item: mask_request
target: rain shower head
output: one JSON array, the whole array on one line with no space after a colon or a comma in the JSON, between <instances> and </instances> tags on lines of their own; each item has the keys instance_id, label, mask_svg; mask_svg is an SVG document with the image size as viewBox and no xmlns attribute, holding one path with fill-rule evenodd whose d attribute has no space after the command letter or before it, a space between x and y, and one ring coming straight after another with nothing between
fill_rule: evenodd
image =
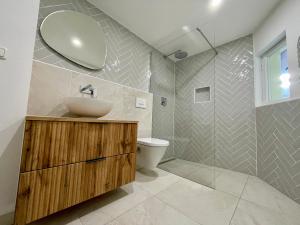
<instances>
[{"instance_id":1,"label":"rain shower head","mask_svg":"<svg viewBox=\"0 0 300 225\"><path fill-rule=\"evenodd\" d=\"M174 55L175 58L180 60L186 58L188 55L188 53L184 51L181 50L177 50L179 51L176 51L168 55L164 56L166 58L172 55Z\"/></svg>"},{"instance_id":2,"label":"rain shower head","mask_svg":"<svg viewBox=\"0 0 300 225\"><path fill-rule=\"evenodd\" d=\"M175 58L179 59L183 59L187 57L188 55L188 53L184 51L178 50L180 51L175 52L174 57L175 55Z\"/></svg>"},{"instance_id":3,"label":"rain shower head","mask_svg":"<svg viewBox=\"0 0 300 225\"><path fill-rule=\"evenodd\" d=\"M175 58L181 60L187 57L188 57L188 53L186 51L178 50L176 51L164 56L164 58L166 58L172 55L174 55ZM215 53L215 56L218 55L218 51L216 49L211 43L207 37L205 35L200 28L197 27L196 29L201 35L211 48Z\"/></svg>"}]
</instances>

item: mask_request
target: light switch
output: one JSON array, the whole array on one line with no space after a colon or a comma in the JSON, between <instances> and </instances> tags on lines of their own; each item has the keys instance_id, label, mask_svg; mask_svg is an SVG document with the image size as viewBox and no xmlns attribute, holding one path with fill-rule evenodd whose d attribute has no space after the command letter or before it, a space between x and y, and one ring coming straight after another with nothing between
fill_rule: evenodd
<instances>
[{"instance_id":1,"label":"light switch","mask_svg":"<svg viewBox=\"0 0 300 225\"><path fill-rule=\"evenodd\" d=\"M7 49L2 47L0 47L0 59L5 59L6 57Z\"/></svg>"},{"instance_id":2,"label":"light switch","mask_svg":"<svg viewBox=\"0 0 300 225\"><path fill-rule=\"evenodd\" d=\"M139 108L146 109L146 99L142 98L138 98L137 96L136 101L136 108Z\"/></svg>"}]
</instances>

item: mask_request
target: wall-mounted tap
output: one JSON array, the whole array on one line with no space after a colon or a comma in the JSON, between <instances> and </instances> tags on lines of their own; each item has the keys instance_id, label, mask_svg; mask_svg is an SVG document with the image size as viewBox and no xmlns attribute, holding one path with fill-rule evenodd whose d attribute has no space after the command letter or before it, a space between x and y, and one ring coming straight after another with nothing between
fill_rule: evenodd
<instances>
[{"instance_id":1,"label":"wall-mounted tap","mask_svg":"<svg viewBox=\"0 0 300 225\"><path fill-rule=\"evenodd\" d=\"M96 97L96 89L90 84L89 84L85 86L80 86L79 91L81 92L79 93L90 95L92 97Z\"/></svg>"}]
</instances>

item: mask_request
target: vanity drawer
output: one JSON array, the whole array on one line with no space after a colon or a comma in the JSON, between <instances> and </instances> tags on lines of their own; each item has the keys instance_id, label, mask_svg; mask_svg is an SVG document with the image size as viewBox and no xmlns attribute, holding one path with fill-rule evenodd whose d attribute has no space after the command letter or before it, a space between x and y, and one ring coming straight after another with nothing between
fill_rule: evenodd
<instances>
[{"instance_id":1,"label":"vanity drawer","mask_svg":"<svg viewBox=\"0 0 300 225\"><path fill-rule=\"evenodd\" d=\"M46 169L23 173L20 174L18 195L17 199L15 225L21 225L26 224L87 200L112 190L122 185L129 183L135 179L135 153L99 159Z\"/></svg>"},{"instance_id":2,"label":"vanity drawer","mask_svg":"<svg viewBox=\"0 0 300 225\"><path fill-rule=\"evenodd\" d=\"M95 123L73 122L38 121L37 121L26 121L23 148L21 164L21 172L26 172L74 163L81 162L101 157L108 157L116 155L132 153L136 152L137 124L123 123Z\"/></svg>"},{"instance_id":3,"label":"vanity drawer","mask_svg":"<svg viewBox=\"0 0 300 225\"><path fill-rule=\"evenodd\" d=\"M137 124L115 124L111 123L107 124L101 124L75 123L74 128L74 140L72 146L72 162L85 161L91 159L102 157L106 157L123 154L133 153L136 151L137 131Z\"/></svg>"}]
</instances>

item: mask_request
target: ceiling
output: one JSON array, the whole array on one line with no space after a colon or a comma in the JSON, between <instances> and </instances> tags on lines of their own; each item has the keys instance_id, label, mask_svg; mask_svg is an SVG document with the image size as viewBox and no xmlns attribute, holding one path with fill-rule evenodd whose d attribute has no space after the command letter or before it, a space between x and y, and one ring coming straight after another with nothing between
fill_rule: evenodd
<instances>
[{"instance_id":1,"label":"ceiling","mask_svg":"<svg viewBox=\"0 0 300 225\"><path fill-rule=\"evenodd\" d=\"M148 43L160 51L165 55L180 49L188 52L190 56L207 50L210 47L200 34L194 29L198 27L202 30L213 45L218 46L243 36L253 33L255 30L272 11L281 0L87 0L93 4ZM171 59L176 60L172 56Z\"/></svg>"}]
</instances>

